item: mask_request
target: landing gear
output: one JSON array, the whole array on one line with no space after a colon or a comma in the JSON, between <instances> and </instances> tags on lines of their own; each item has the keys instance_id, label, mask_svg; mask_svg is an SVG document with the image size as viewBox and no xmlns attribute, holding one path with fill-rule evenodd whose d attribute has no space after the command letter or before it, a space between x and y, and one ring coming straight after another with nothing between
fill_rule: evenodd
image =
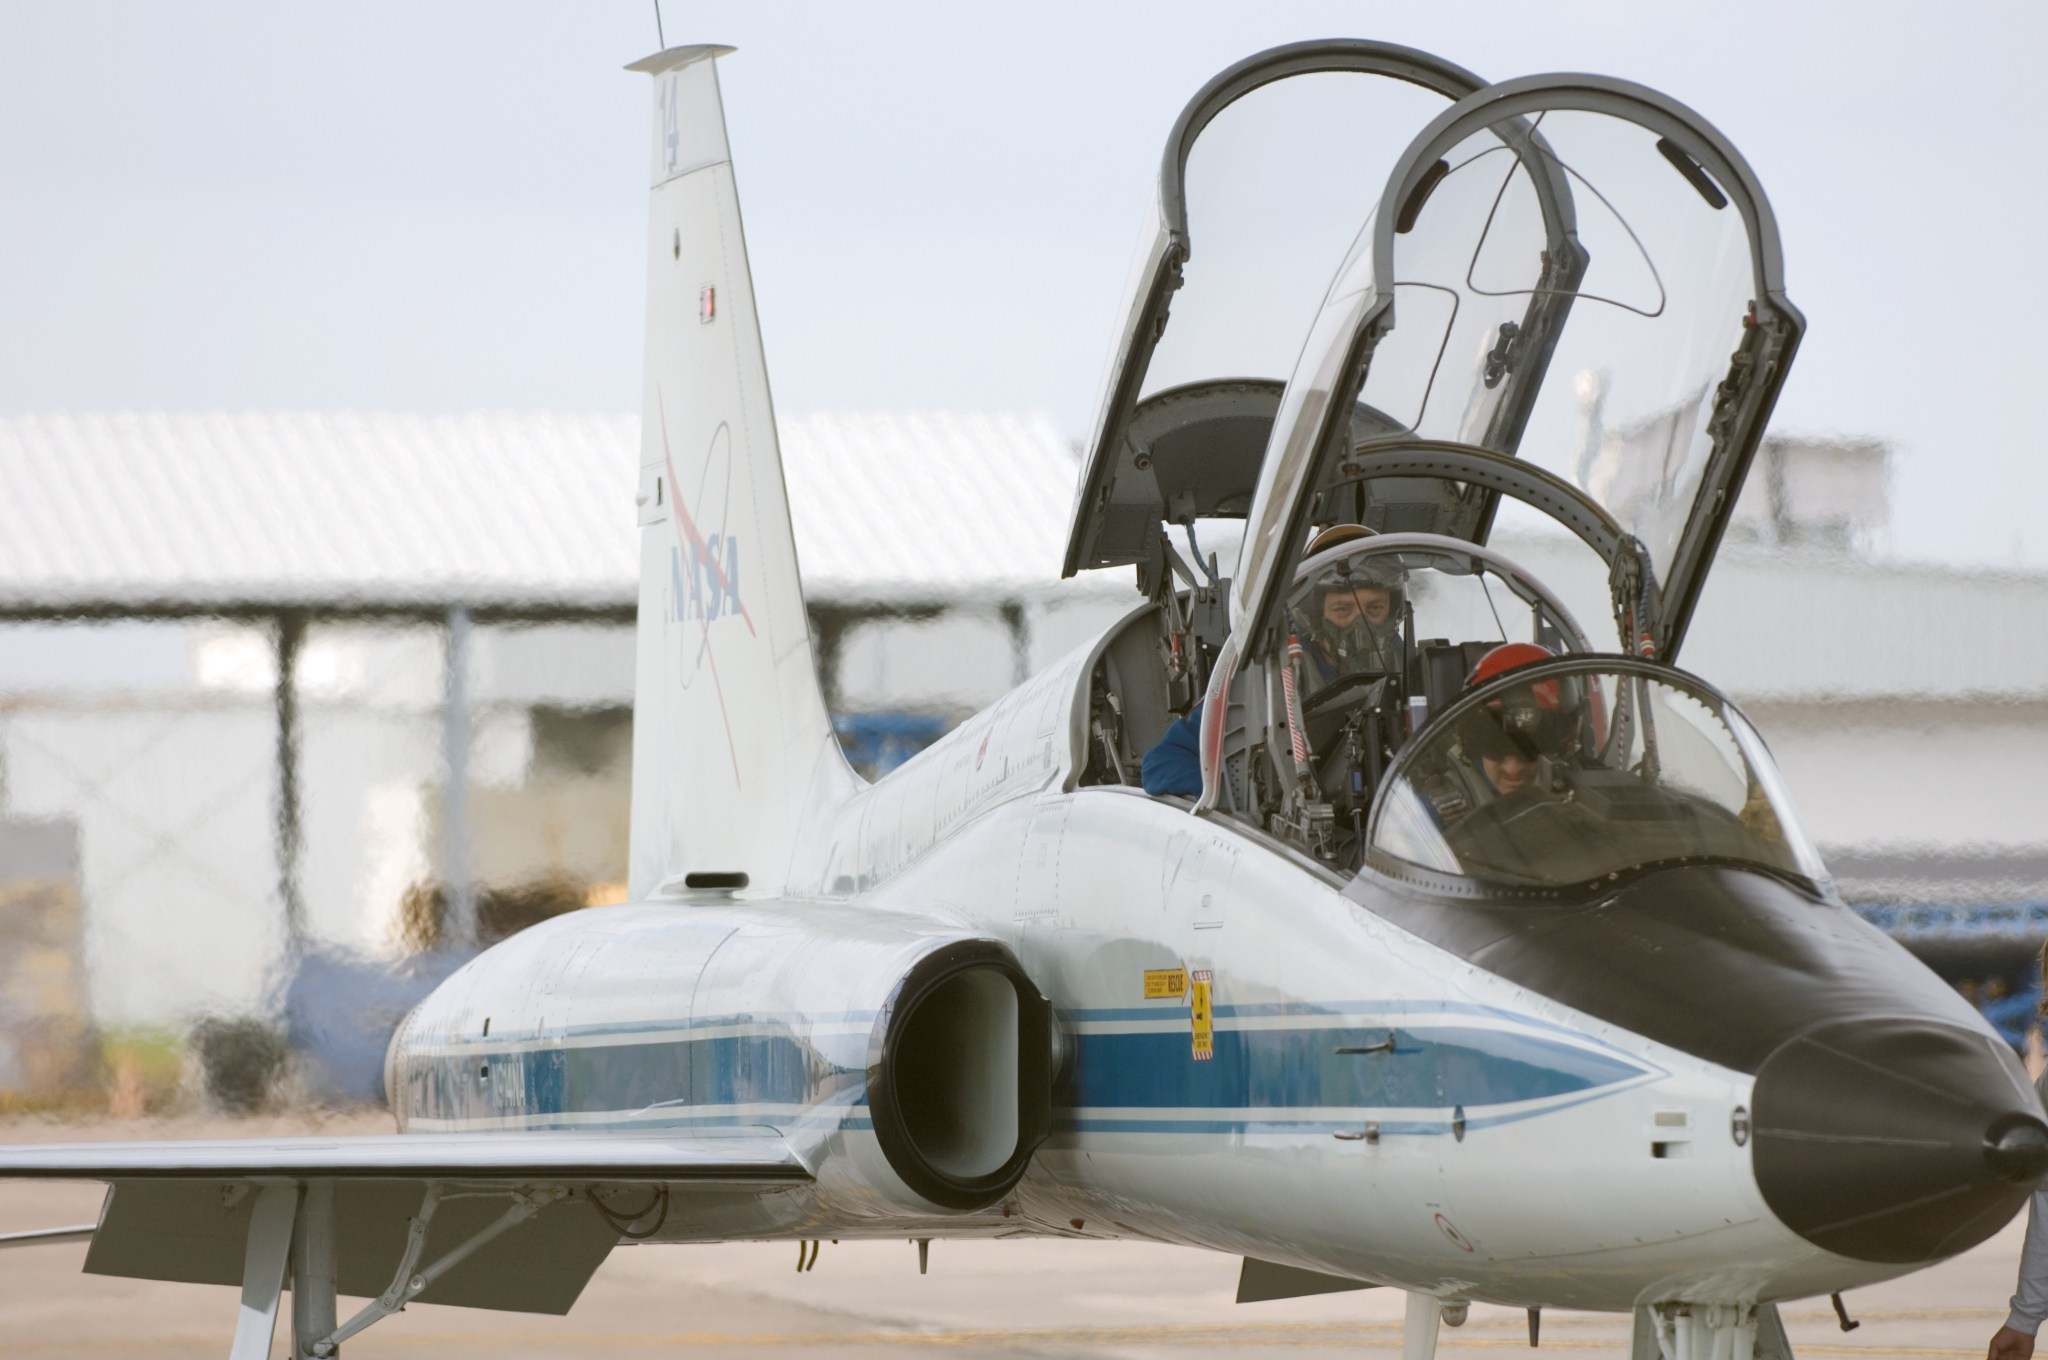
<instances>
[{"instance_id":1,"label":"landing gear","mask_svg":"<svg viewBox=\"0 0 2048 1360\"><path fill-rule=\"evenodd\" d=\"M245 1250L244 1274L237 1322L229 1360L268 1360L298 1207L299 1186L286 1182L271 1182L258 1188Z\"/></svg>"},{"instance_id":2,"label":"landing gear","mask_svg":"<svg viewBox=\"0 0 2048 1360\"><path fill-rule=\"evenodd\" d=\"M1792 1360L1791 1348L1775 1304L1696 1304L1679 1302L1656 1304L1635 1309L1630 1360Z\"/></svg>"},{"instance_id":3,"label":"landing gear","mask_svg":"<svg viewBox=\"0 0 2048 1360\"><path fill-rule=\"evenodd\" d=\"M291 1255L293 1360L313 1360L317 1347L337 1330L337 1272L333 1180L306 1181L293 1230Z\"/></svg>"},{"instance_id":4,"label":"landing gear","mask_svg":"<svg viewBox=\"0 0 2048 1360\"><path fill-rule=\"evenodd\" d=\"M1403 1341L1403 1360L1433 1360L1436 1348L1440 1323L1443 1315L1442 1303L1436 1296L1424 1293L1410 1292L1406 1295Z\"/></svg>"},{"instance_id":5,"label":"landing gear","mask_svg":"<svg viewBox=\"0 0 2048 1360\"><path fill-rule=\"evenodd\" d=\"M1410 1292L1406 1295L1406 1310L1404 1323L1403 1360L1433 1360L1440 1326L1460 1327L1464 1324L1469 1314L1469 1303L1462 1299L1441 1299L1431 1294Z\"/></svg>"},{"instance_id":6,"label":"landing gear","mask_svg":"<svg viewBox=\"0 0 2048 1360\"><path fill-rule=\"evenodd\" d=\"M300 1184L279 1181L258 1184L247 1241L240 1310L230 1360L268 1360L287 1269L292 1283L292 1360L336 1360L342 1343L374 1323L394 1313L483 1246L571 1193L561 1186L525 1187L509 1193L512 1203L498 1217L421 1269L419 1265L433 1214L447 1191L440 1182L428 1182L421 1205L409 1224L407 1242L390 1286L345 1323L336 1326L337 1267L333 1180L312 1179ZM248 1191L246 1183L231 1190L230 1205Z\"/></svg>"}]
</instances>

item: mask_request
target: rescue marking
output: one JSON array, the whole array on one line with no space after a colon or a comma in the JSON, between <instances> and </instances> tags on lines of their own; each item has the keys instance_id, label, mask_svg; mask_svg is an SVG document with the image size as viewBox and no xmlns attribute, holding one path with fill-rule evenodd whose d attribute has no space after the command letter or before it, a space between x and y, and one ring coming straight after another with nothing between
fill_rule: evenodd
<instances>
[{"instance_id":1,"label":"rescue marking","mask_svg":"<svg viewBox=\"0 0 2048 1360\"><path fill-rule=\"evenodd\" d=\"M1184 998L1187 994L1188 982L1186 970L1182 966L1169 969L1145 970L1143 977L1143 995L1147 1000Z\"/></svg>"},{"instance_id":2,"label":"rescue marking","mask_svg":"<svg viewBox=\"0 0 2048 1360\"><path fill-rule=\"evenodd\" d=\"M1210 1061L1214 1055L1214 1044L1211 970L1195 970L1190 975L1191 984L1189 997L1192 1033L1192 1056L1195 1061Z\"/></svg>"}]
</instances>

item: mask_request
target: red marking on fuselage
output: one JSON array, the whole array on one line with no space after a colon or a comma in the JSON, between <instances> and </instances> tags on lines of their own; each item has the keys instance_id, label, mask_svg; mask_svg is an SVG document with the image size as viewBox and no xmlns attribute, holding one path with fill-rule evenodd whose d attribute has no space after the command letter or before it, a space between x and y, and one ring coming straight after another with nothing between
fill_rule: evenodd
<instances>
[{"instance_id":1,"label":"red marking on fuselage","mask_svg":"<svg viewBox=\"0 0 2048 1360\"><path fill-rule=\"evenodd\" d=\"M1225 703L1212 710L1205 708L1198 738L1198 762L1202 773L1205 794L1219 781L1222 753L1222 737L1227 707ZM1222 682L1223 693L1227 694L1236 669L1234 653L1228 658L1226 678ZM1215 689L1216 681L1212 676L1211 688Z\"/></svg>"}]
</instances>

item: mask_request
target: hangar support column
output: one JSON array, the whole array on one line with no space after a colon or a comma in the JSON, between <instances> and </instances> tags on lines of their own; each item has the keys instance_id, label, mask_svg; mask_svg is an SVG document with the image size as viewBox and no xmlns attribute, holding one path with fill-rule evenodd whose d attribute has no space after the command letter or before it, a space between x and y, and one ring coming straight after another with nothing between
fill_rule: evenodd
<instances>
[{"instance_id":1,"label":"hangar support column","mask_svg":"<svg viewBox=\"0 0 2048 1360\"><path fill-rule=\"evenodd\" d=\"M1010 635L1012 651L1012 686L1021 685L1031 677L1030 648L1031 643L1029 623L1024 601L1017 599L1003 601L998 612Z\"/></svg>"},{"instance_id":2,"label":"hangar support column","mask_svg":"<svg viewBox=\"0 0 2048 1360\"><path fill-rule=\"evenodd\" d=\"M473 946L478 936L467 801L471 720L468 677L472 622L469 610L459 604L448 608L445 623L443 725L444 789L442 807L443 837L441 878L446 896L448 941L459 947Z\"/></svg>"},{"instance_id":3,"label":"hangar support column","mask_svg":"<svg viewBox=\"0 0 2048 1360\"><path fill-rule=\"evenodd\" d=\"M308 937L300 879L301 841L301 802L299 772L300 740L296 673L307 625L306 614L295 611L277 614L274 627L274 702L276 737L276 778L274 816L274 847L280 900L283 908L287 950L293 960L302 956Z\"/></svg>"}]
</instances>

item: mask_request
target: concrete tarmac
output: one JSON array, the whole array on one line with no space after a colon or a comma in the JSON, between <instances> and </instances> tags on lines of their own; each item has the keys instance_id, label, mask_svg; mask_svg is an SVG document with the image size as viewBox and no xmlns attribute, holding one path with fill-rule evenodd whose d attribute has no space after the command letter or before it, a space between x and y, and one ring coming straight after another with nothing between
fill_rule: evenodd
<instances>
[{"instance_id":1,"label":"concrete tarmac","mask_svg":"<svg viewBox=\"0 0 2048 1360\"><path fill-rule=\"evenodd\" d=\"M824 1244L815 1271L797 1274L795 1243L618 1248L567 1317L535 1317L421 1305L377 1325L345 1346L349 1360L420 1355L553 1360L564 1358L855 1356L1150 1357L1202 1354L1399 1357L1403 1298L1383 1289L1249 1305L1234 1304L1237 1259L1181 1248L1135 1243L979 1241L933 1243L930 1274L920 1277L911 1243ZM236 1290L84 1275L84 1244L0 1250L0 1357L214 1358L225 1355L236 1311ZM1936 1268L1845 1296L1859 1328L1844 1334L1825 1298L1792 1304L1784 1314L1798 1356L1981 1358L2012 1290L2024 1218L1978 1248ZM135 1121L81 1126L0 1121L0 1142L389 1131L380 1116L305 1121ZM0 1182L0 1233L93 1221L103 1192L96 1185ZM1559 1359L1626 1356L1629 1323L1619 1316L1552 1311L1543 1317L1541 1354ZM1448 1355L1526 1350L1526 1320L1521 1312L1476 1304L1465 1327L1444 1330L1439 1350ZM282 1324L273 1354L286 1352Z\"/></svg>"}]
</instances>

